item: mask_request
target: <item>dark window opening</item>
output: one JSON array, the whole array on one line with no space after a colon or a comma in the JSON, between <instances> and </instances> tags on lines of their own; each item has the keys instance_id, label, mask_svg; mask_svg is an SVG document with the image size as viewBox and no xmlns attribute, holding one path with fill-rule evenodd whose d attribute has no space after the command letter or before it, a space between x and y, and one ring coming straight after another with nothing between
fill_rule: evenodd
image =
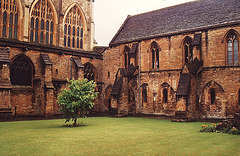
<instances>
[{"instance_id":1,"label":"dark window opening","mask_svg":"<svg viewBox=\"0 0 240 156\"><path fill-rule=\"evenodd\" d=\"M12 85L17 85L30 86L32 85L32 81L33 71L32 67L29 61L26 57L22 56L18 56L11 64L10 69L10 77Z\"/></svg>"},{"instance_id":2,"label":"dark window opening","mask_svg":"<svg viewBox=\"0 0 240 156\"><path fill-rule=\"evenodd\" d=\"M147 91L146 87L143 87L142 93L143 101L143 102L147 102Z\"/></svg>"},{"instance_id":3,"label":"dark window opening","mask_svg":"<svg viewBox=\"0 0 240 156\"><path fill-rule=\"evenodd\" d=\"M211 104L215 104L216 97L215 90L212 88L210 91L211 100Z\"/></svg>"},{"instance_id":4,"label":"dark window opening","mask_svg":"<svg viewBox=\"0 0 240 156\"><path fill-rule=\"evenodd\" d=\"M163 103L168 103L168 93L167 89L163 89Z\"/></svg>"}]
</instances>

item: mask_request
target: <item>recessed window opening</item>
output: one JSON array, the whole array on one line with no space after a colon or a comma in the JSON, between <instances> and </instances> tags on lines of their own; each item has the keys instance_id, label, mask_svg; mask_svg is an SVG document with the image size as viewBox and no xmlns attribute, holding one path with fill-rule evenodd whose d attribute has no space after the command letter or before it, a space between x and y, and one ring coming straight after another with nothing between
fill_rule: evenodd
<instances>
[{"instance_id":1,"label":"recessed window opening","mask_svg":"<svg viewBox=\"0 0 240 156\"><path fill-rule=\"evenodd\" d=\"M215 90L212 88L210 91L211 100L211 104L215 104L216 96Z\"/></svg>"},{"instance_id":2,"label":"recessed window opening","mask_svg":"<svg viewBox=\"0 0 240 156\"><path fill-rule=\"evenodd\" d=\"M239 49L238 45L239 47L238 39L236 34L232 34L230 35L229 36L227 42L227 50L228 64L236 64L236 66L239 62Z\"/></svg>"},{"instance_id":3,"label":"recessed window opening","mask_svg":"<svg viewBox=\"0 0 240 156\"><path fill-rule=\"evenodd\" d=\"M163 91L163 103L168 103L168 92L166 88L164 88Z\"/></svg>"}]
</instances>

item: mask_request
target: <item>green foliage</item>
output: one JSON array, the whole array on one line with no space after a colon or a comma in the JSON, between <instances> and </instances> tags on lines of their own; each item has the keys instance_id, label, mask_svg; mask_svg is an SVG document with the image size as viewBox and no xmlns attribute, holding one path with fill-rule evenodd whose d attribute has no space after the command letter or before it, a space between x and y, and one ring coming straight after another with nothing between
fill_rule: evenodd
<instances>
[{"instance_id":1,"label":"green foliage","mask_svg":"<svg viewBox=\"0 0 240 156\"><path fill-rule=\"evenodd\" d=\"M200 132L217 132L216 128L216 124L215 123L211 123L213 124L209 126L210 125L202 125L202 129L201 127Z\"/></svg>"},{"instance_id":2,"label":"green foliage","mask_svg":"<svg viewBox=\"0 0 240 156\"><path fill-rule=\"evenodd\" d=\"M200 132L214 132L221 133L219 132L224 133L226 133L234 135L240 135L240 131L236 128L231 126L232 125L227 124L229 125L225 125L227 126L220 129L216 127L220 126L218 125L222 125L222 123L217 124L213 123L211 124L213 125L208 126L210 125L202 125L202 129L201 127Z\"/></svg>"},{"instance_id":3,"label":"green foliage","mask_svg":"<svg viewBox=\"0 0 240 156\"><path fill-rule=\"evenodd\" d=\"M87 79L82 79L84 80L68 80L69 84L67 89L63 89L59 95L58 96L58 103L60 106L60 111L64 112L63 116L66 120L66 122L68 122L72 119L73 122L74 120L74 126L76 126L76 124L77 118L81 117L85 117L89 112L89 110L91 110L94 105L93 101L97 96L98 92L95 91L96 84L92 81L88 81Z\"/></svg>"},{"instance_id":4,"label":"green foliage","mask_svg":"<svg viewBox=\"0 0 240 156\"><path fill-rule=\"evenodd\" d=\"M240 131L236 128L234 127L228 131L228 134L235 135L240 135Z\"/></svg>"}]
</instances>

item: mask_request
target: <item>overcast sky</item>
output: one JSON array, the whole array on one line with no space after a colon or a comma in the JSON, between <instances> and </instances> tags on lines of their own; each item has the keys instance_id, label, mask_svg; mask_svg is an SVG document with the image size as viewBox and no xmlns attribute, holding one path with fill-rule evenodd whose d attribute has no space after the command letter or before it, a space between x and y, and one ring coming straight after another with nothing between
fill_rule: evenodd
<instances>
[{"instance_id":1,"label":"overcast sky","mask_svg":"<svg viewBox=\"0 0 240 156\"><path fill-rule=\"evenodd\" d=\"M98 43L99 46L108 46L109 43L116 33L128 15L133 15L142 13L158 9L191 1L195 1L193 0L95 0L94 5L94 10L95 32L95 38Z\"/></svg>"}]
</instances>

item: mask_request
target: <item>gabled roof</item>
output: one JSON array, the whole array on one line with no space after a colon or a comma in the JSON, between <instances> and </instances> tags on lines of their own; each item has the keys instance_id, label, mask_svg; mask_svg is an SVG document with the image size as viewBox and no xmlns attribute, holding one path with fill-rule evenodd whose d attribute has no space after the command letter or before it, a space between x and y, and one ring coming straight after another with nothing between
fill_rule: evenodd
<instances>
[{"instance_id":1,"label":"gabled roof","mask_svg":"<svg viewBox=\"0 0 240 156\"><path fill-rule=\"evenodd\" d=\"M240 23L240 14L239 10L240 6L240 0L198 0L196 1L182 4L166 8L132 16L128 16L122 26L114 37L110 43L110 47L112 45L141 40L151 38L165 36L179 33L192 30L198 30L224 25Z\"/></svg>"}]
</instances>

